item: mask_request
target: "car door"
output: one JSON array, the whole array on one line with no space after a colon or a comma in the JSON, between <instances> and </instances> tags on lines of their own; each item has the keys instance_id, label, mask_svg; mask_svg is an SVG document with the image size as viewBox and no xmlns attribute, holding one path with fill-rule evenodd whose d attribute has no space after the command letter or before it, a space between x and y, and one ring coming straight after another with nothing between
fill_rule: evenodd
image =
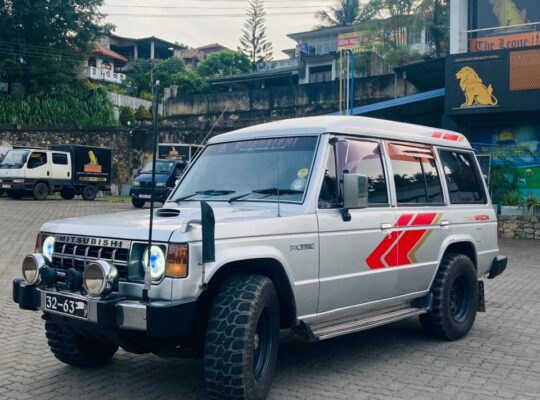
<instances>
[{"instance_id":1,"label":"car door","mask_svg":"<svg viewBox=\"0 0 540 400\"><path fill-rule=\"evenodd\" d=\"M69 154L64 153L52 152L52 164L51 168L52 172L51 175L54 180L71 180L71 170L69 160Z\"/></svg>"},{"instance_id":2,"label":"car door","mask_svg":"<svg viewBox=\"0 0 540 400\"><path fill-rule=\"evenodd\" d=\"M392 270L398 283L394 292L394 296L414 295L428 290L436 271L441 247L449 231L451 217L444 197L440 174L438 169L435 150L430 146L392 141L386 143L386 152L388 159L389 169L392 174L397 207L397 220L396 225L392 230L396 236L395 242L386 254L385 258L388 262L388 268Z\"/></svg>"},{"instance_id":3,"label":"car door","mask_svg":"<svg viewBox=\"0 0 540 400\"><path fill-rule=\"evenodd\" d=\"M318 218L320 237L320 291L318 311L320 319L344 317L357 313L359 305L376 302L389 296L397 283L391 275L384 273L386 262L383 258L385 249L394 239L391 230L396 221L395 214L390 205L390 198L382 155L382 145L380 141L368 139L341 138L328 148L327 165L321 189L318 211ZM344 171L368 175L369 181L369 206L364 209L349 210L350 220L343 218L342 212L340 187Z\"/></svg>"},{"instance_id":4,"label":"car door","mask_svg":"<svg viewBox=\"0 0 540 400\"><path fill-rule=\"evenodd\" d=\"M33 179L50 179L51 173L51 160L46 151L32 151L28 158L27 167L26 178Z\"/></svg>"}]
</instances>

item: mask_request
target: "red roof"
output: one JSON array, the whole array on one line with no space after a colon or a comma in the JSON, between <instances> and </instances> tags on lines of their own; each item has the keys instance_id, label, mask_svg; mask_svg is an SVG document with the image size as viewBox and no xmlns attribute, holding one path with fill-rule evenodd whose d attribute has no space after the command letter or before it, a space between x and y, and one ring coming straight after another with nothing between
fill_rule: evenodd
<instances>
[{"instance_id":1,"label":"red roof","mask_svg":"<svg viewBox=\"0 0 540 400\"><path fill-rule=\"evenodd\" d=\"M129 60L123 56L108 48L102 45L98 44L95 45L95 51L94 49L93 54L97 54L102 56L105 57L113 59L121 62L128 63Z\"/></svg>"}]
</instances>

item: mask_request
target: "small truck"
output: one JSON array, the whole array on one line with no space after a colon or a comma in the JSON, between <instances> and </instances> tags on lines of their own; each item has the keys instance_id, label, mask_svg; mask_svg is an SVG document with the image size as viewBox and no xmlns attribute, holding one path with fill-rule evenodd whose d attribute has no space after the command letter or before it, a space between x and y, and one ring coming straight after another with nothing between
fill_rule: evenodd
<instances>
[{"instance_id":1,"label":"small truck","mask_svg":"<svg viewBox=\"0 0 540 400\"><path fill-rule=\"evenodd\" d=\"M28 195L37 200L43 200L53 193L59 192L62 198L66 200L71 200L77 195L81 195L84 200L95 200L98 191L110 191L111 177L112 153L111 149L97 147L74 145L52 145L48 150L25 148L9 150L0 164L0 189L5 190L12 199L20 199Z\"/></svg>"}]
</instances>

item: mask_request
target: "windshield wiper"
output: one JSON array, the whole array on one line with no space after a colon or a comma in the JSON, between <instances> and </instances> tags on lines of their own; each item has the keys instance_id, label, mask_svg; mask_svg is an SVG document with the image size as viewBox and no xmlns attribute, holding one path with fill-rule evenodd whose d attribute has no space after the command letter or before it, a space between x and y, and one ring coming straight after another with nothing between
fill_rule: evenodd
<instances>
[{"instance_id":1,"label":"windshield wiper","mask_svg":"<svg viewBox=\"0 0 540 400\"><path fill-rule=\"evenodd\" d=\"M225 190L207 190L205 191L199 191L187 196L185 196L175 200L177 203L181 201L187 200L193 197L198 195L214 197L212 196L223 196L233 194L235 193L235 191Z\"/></svg>"},{"instance_id":2,"label":"windshield wiper","mask_svg":"<svg viewBox=\"0 0 540 400\"><path fill-rule=\"evenodd\" d=\"M251 192L236 196L229 199L229 203L239 200L252 194L261 194L269 196L274 195L284 195L299 194L303 194L303 191L287 189L268 188L266 189L260 189L251 191Z\"/></svg>"}]
</instances>

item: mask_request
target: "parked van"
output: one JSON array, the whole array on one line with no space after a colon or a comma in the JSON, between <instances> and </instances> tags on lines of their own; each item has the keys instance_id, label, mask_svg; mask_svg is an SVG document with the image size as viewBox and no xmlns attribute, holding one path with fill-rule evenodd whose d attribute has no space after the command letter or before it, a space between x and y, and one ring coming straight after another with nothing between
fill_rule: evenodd
<instances>
[{"instance_id":1,"label":"parked van","mask_svg":"<svg viewBox=\"0 0 540 400\"><path fill-rule=\"evenodd\" d=\"M9 196L17 200L27 195L31 195L37 200L42 200L52 193L59 192L62 198L66 200L72 200L76 195L80 195L86 200L95 200L98 191L110 191L111 177L111 162L112 153L110 149L89 146L67 145L53 145L48 150L36 149L15 149L8 151L5 157L0 164L0 188L6 191Z\"/></svg>"},{"instance_id":2,"label":"parked van","mask_svg":"<svg viewBox=\"0 0 540 400\"><path fill-rule=\"evenodd\" d=\"M202 355L207 389L213 399L264 399L269 392L278 356L280 329L291 329L311 343L417 316L427 334L446 341L460 340L470 331L479 311L485 311L483 278L493 279L505 271L507 258L499 254L496 216L475 155L467 139L457 132L361 117L317 117L269 123L214 137L185 172L163 208L155 211L152 247L148 245L148 210L69 219L44 224L37 238L36 253L27 256L22 263L22 278L13 281L13 297L22 309L42 310L50 350L61 362L80 367L95 367L108 363L119 347L136 354L152 352L161 355Z\"/></svg>"}]
</instances>

